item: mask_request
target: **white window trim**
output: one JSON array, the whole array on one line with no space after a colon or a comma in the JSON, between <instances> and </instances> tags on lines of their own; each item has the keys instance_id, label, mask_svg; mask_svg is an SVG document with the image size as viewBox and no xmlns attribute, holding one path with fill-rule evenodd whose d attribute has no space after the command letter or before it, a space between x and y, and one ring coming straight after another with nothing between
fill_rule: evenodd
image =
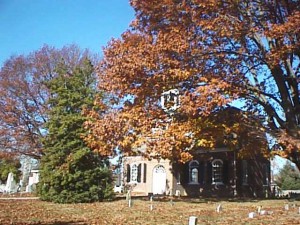
<instances>
[{"instance_id":1,"label":"white window trim","mask_svg":"<svg viewBox=\"0 0 300 225\"><path fill-rule=\"evenodd\" d=\"M199 171L200 173L199 168L199 162L196 160L192 160L189 164L189 175L188 173L189 179L189 184L191 184L198 185L199 183ZM191 181L192 171L193 169L197 169L197 182L193 181ZM196 163L197 165L197 167L193 166L194 167L190 166L193 164Z\"/></svg>"},{"instance_id":2,"label":"white window trim","mask_svg":"<svg viewBox=\"0 0 300 225\"><path fill-rule=\"evenodd\" d=\"M136 184L139 182L137 181L138 175L138 164L137 163L134 163L130 164L130 180L129 184ZM133 169L134 165L136 168L136 176L134 181L133 181L132 177L133 179Z\"/></svg>"},{"instance_id":3,"label":"white window trim","mask_svg":"<svg viewBox=\"0 0 300 225\"><path fill-rule=\"evenodd\" d=\"M224 164L222 160L220 159L214 159L212 162L212 184L217 185L224 185L224 180L223 182L224 177L223 176L223 168ZM214 169L214 165L216 162L220 162L222 165L221 176L222 180L221 178L222 181L219 181L215 182L214 179L215 175L214 177L215 174Z\"/></svg>"}]
</instances>

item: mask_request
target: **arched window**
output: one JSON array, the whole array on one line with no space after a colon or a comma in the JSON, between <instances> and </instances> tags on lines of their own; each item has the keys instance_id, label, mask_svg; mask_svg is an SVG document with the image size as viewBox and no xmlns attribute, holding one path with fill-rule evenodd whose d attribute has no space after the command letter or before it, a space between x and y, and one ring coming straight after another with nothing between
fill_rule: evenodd
<instances>
[{"instance_id":1,"label":"arched window","mask_svg":"<svg viewBox=\"0 0 300 225\"><path fill-rule=\"evenodd\" d=\"M198 180L199 174L199 165L198 161L194 160L189 163L189 183L196 184L200 183L199 182L199 178Z\"/></svg>"},{"instance_id":2,"label":"arched window","mask_svg":"<svg viewBox=\"0 0 300 225\"><path fill-rule=\"evenodd\" d=\"M219 159L216 159L212 161L212 183L215 184L223 184L223 161Z\"/></svg>"}]
</instances>

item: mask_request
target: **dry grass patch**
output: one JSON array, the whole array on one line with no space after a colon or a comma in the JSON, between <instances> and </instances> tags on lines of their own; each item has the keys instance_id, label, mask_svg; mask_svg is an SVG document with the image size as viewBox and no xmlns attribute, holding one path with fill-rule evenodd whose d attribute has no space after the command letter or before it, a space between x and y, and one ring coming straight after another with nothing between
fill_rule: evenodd
<instances>
[{"instance_id":1,"label":"dry grass patch","mask_svg":"<svg viewBox=\"0 0 300 225\"><path fill-rule=\"evenodd\" d=\"M151 201L140 199L134 199L132 207L130 209L126 200L119 200L111 202L107 202L86 204L57 204L35 200L0 200L0 224L42 224L46 225L55 224L112 224L121 225L119 224L164 225L170 224L177 225L188 224L188 220L189 216L196 216L198 219L198 224L220 224L224 225L228 224L232 225L249 224L300 224L299 201L288 202L285 200L269 200L246 202L213 201L195 200L197 199L189 200L175 201L165 200L153 200L153 211L150 210ZM262 210L272 211L272 215L261 215L252 219L248 217L249 212L256 211L258 206L262 206ZM223 210L219 213L215 212L218 204L222 204ZM289 203L290 207L289 211L284 210L284 204Z\"/></svg>"}]
</instances>

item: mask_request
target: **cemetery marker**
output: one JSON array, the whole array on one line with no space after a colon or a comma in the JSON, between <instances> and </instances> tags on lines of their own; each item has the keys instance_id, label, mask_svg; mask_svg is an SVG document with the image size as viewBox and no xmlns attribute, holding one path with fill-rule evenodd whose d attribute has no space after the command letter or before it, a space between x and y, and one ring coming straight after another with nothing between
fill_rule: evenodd
<instances>
[{"instance_id":1,"label":"cemetery marker","mask_svg":"<svg viewBox=\"0 0 300 225\"><path fill-rule=\"evenodd\" d=\"M189 221L188 225L197 225L197 217L195 216L191 216L189 217Z\"/></svg>"}]
</instances>

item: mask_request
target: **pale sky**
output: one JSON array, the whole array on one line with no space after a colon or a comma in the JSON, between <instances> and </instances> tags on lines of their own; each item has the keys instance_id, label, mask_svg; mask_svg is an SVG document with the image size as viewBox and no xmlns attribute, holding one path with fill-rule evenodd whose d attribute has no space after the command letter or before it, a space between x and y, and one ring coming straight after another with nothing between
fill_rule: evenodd
<instances>
[{"instance_id":1,"label":"pale sky","mask_svg":"<svg viewBox=\"0 0 300 225\"><path fill-rule=\"evenodd\" d=\"M11 55L27 54L40 48L45 44L59 48L66 45L72 44L76 44L83 49L87 48L93 52L101 55L102 49L112 37L117 38L128 28L130 23L134 18L134 10L130 5L128 0L0 0L0 67Z\"/></svg>"}]
</instances>

